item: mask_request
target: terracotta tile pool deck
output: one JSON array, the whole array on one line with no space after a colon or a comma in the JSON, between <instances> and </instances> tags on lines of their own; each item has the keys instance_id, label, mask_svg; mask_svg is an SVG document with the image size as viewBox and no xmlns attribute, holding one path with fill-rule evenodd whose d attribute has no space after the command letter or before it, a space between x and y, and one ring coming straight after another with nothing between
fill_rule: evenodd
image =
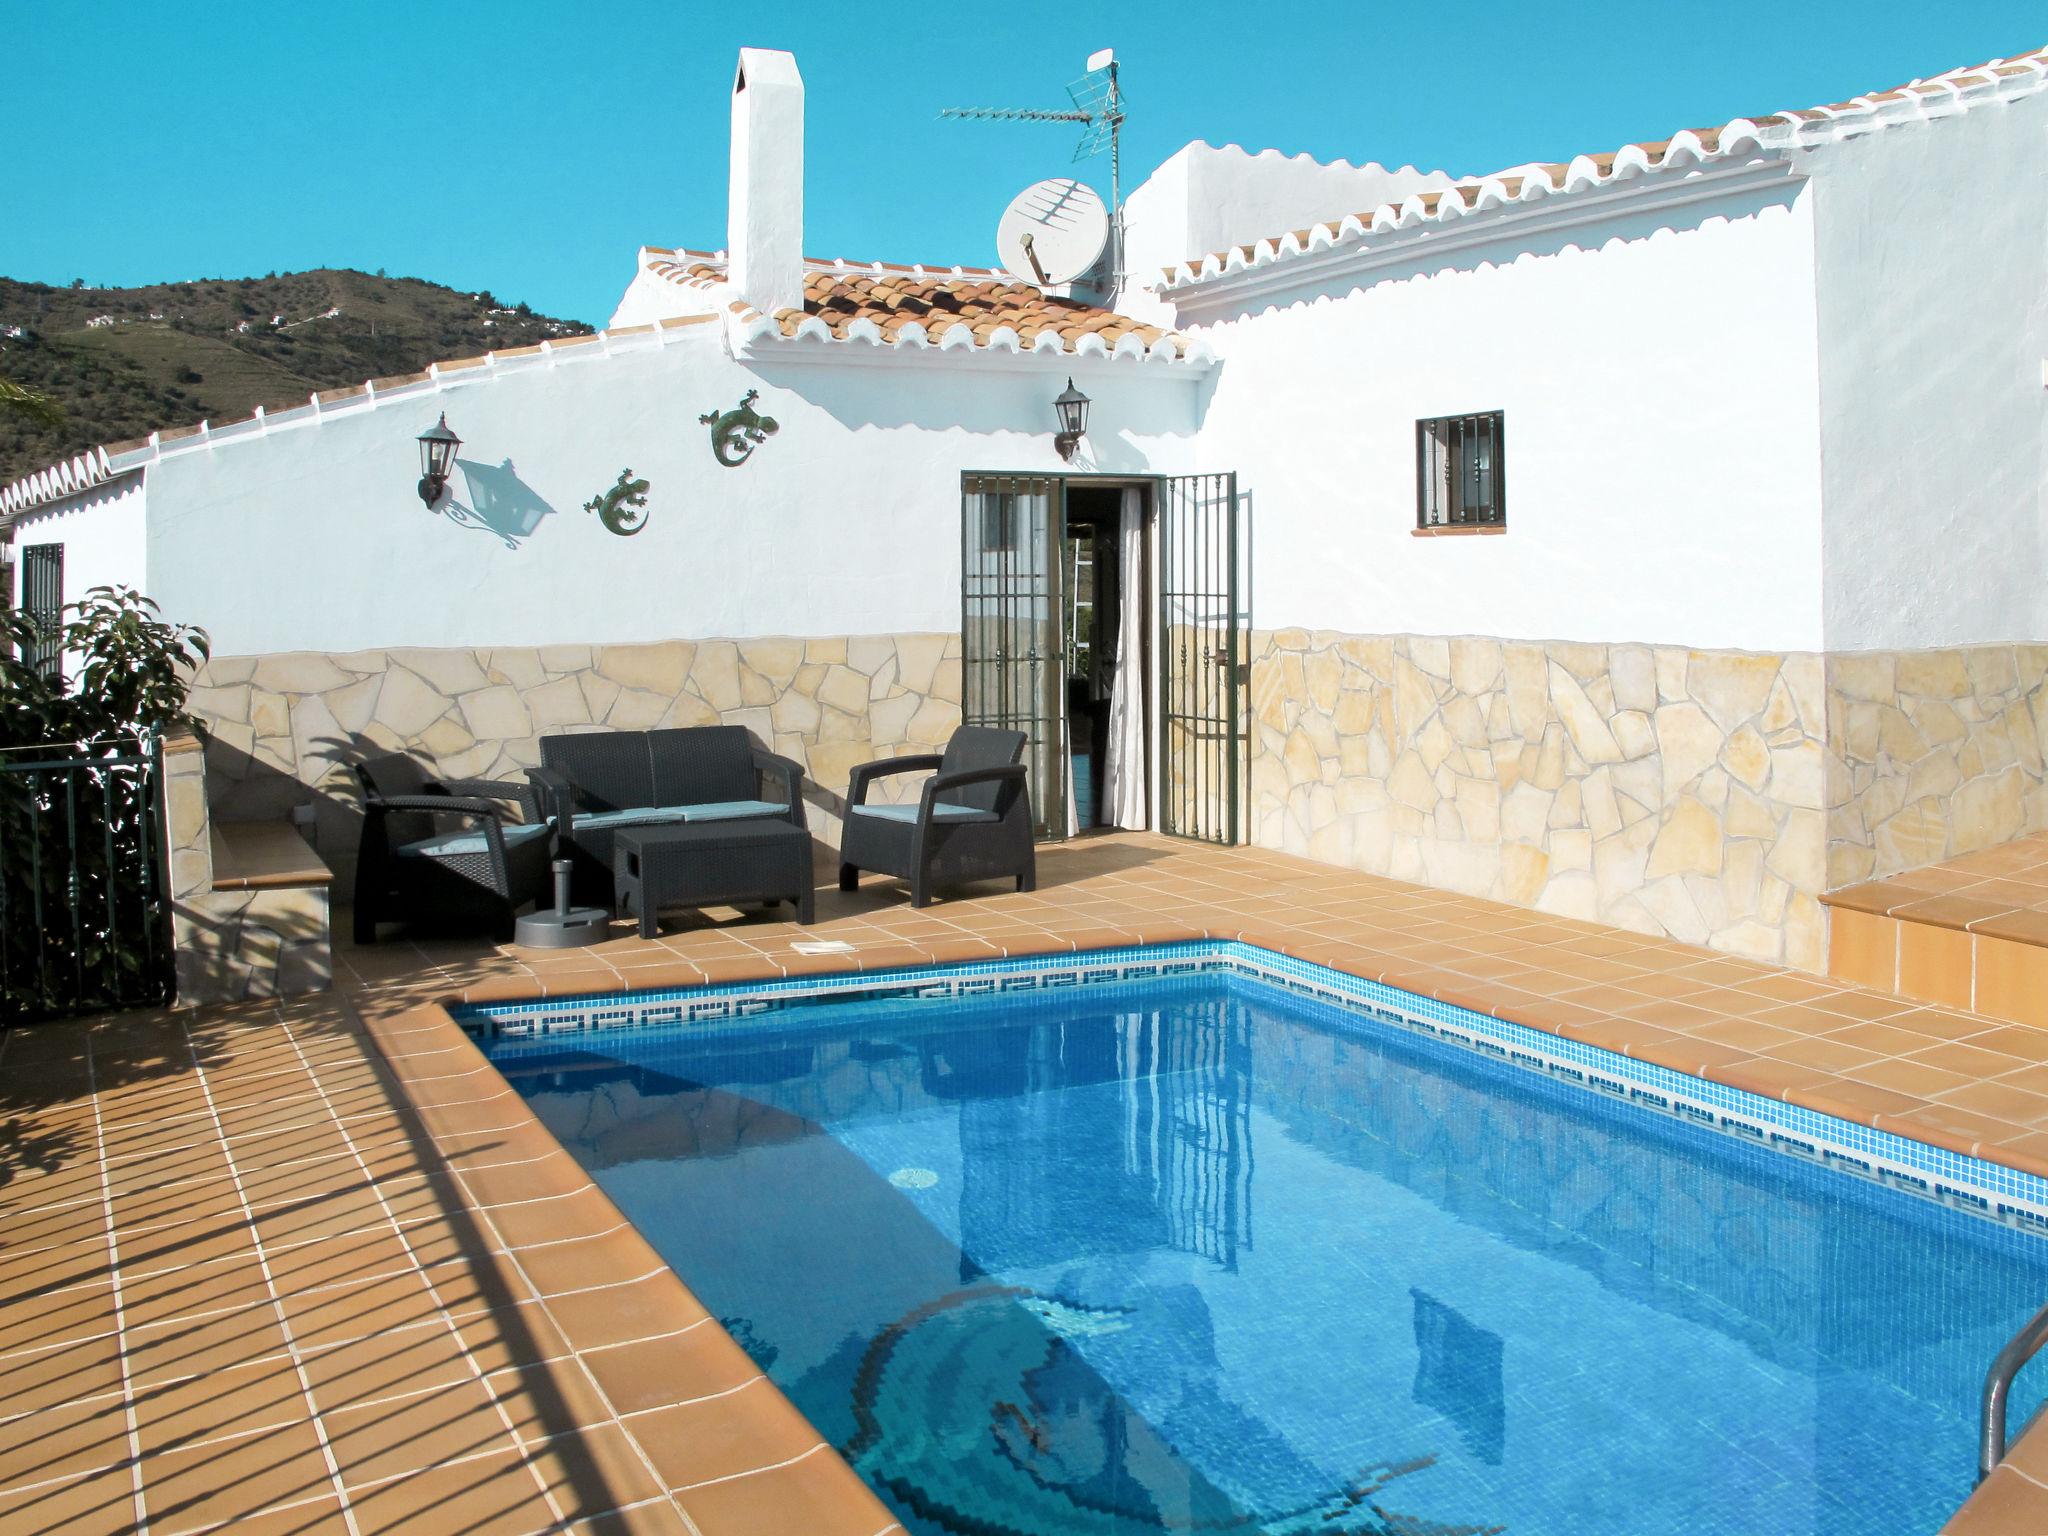
<instances>
[{"instance_id":1,"label":"terracotta tile pool deck","mask_svg":"<svg viewBox=\"0 0 2048 1536\"><path fill-rule=\"evenodd\" d=\"M813 928L757 916L560 954L407 939L338 951L336 990L316 998L9 1030L0 1041L6 1132L0 1152L0 1531L640 1531L875 1536L901 1527L759 1373L452 1023L442 1004L872 969L1209 937L1235 938L1738 1087L2048 1176L2048 1032L1684 946L1265 853L1118 835L1045 850L1037 893L973 896L914 912L893 882L821 895ZM2028 1434L1951 1531L2048 1531L2048 1434ZM842 939L851 952L806 956L791 941Z\"/></svg>"}]
</instances>

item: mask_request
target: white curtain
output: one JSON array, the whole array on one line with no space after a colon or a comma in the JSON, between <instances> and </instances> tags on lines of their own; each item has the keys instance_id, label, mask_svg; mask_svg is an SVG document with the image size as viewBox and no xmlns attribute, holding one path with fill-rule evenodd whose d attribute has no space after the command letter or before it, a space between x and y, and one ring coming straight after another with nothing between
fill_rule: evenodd
<instances>
[{"instance_id":1,"label":"white curtain","mask_svg":"<svg viewBox=\"0 0 2048 1536\"><path fill-rule=\"evenodd\" d=\"M1146 630L1143 494L1137 487L1123 489L1120 515L1118 628L1104 782L1101 789L1102 821L1120 828L1143 831L1148 825L1145 764L1147 747L1144 714L1144 637Z\"/></svg>"}]
</instances>

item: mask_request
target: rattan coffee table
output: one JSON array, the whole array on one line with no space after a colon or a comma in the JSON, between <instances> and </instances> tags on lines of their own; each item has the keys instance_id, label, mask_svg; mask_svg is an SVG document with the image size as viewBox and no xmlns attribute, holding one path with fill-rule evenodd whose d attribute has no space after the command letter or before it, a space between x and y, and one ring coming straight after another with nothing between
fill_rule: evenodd
<instances>
[{"instance_id":1,"label":"rattan coffee table","mask_svg":"<svg viewBox=\"0 0 2048 1536\"><path fill-rule=\"evenodd\" d=\"M619 912L637 912L641 937L656 936L658 911L665 906L789 900L796 904L800 925L814 921L814 887L811 840L807 830L785 821L764 818L738 821L666 824L619 829L613 839L613 892Z\"/></svg>"}]
</instances>

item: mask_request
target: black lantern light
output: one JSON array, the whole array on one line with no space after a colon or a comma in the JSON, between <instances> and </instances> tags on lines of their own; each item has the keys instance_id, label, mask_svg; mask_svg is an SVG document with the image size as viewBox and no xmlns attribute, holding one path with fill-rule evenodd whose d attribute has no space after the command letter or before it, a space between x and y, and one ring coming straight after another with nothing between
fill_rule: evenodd
<instances>
[{"instance_id":1,"label":"black lantern light","mask_svg":"<svg viewBox=\"0 0 2048 1536\"><path fill-rule=\"evenodd\" d=\"M432 509L444 493L462 440L448 427L444 411L437 424L418 437L421 455L422 475L418 485L418 494L427 508Z\"/></svg>"},{"instance_id":2,"label":"black lantern light","mask_svg":"<svg viewBox=\"0 0 2048 1536\"><path fill-rule=\"evenodd\" d=\"M1085 431L1090 398L1076 388L1070 376L1065 389L1053 400L1060 428L1056 438L1056 446L1063 460L1072 460Z\"/></svg>"}]
</instances>

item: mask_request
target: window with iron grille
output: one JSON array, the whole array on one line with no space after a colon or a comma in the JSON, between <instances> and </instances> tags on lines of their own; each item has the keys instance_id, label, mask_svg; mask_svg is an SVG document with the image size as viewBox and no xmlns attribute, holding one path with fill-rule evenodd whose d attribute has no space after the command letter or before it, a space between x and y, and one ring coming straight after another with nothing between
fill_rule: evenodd
<instances>
[{"instance_id":1,"label":"window with iron grille","mask_svg":"<svg viewBox=\"0 0 2048 1536\"><path fill-rule=\"evenodd\" d=\"M1007 553L1018 549L1019 508L1017 494L989 489L981 494L981 549L989 553Z\"/></svg>"},{"instance_id":2,"label":"window with iron grille","mask_svg":"<svg viewBox=\"0 0 2048 1536\"><path fill-rule=\"evenodd\" d=\"M61 645L63 573L63 544L25 546L20 560L21 607L38 628L38 640L21 659L54 679L61 677L62 657Z\"/></svg>"},{"instance_id":3,"label":"window with iron grille","mask_svg":"<svg viewBox=\"0 0 2048 1536\"><path fill-rule=\"evenodd\" d=\"M1495 412L1422 419L1417 422L1418 488L1418 528L1503 526L1505 521L1503 412Z\"/></svg>"}]
</instances>

